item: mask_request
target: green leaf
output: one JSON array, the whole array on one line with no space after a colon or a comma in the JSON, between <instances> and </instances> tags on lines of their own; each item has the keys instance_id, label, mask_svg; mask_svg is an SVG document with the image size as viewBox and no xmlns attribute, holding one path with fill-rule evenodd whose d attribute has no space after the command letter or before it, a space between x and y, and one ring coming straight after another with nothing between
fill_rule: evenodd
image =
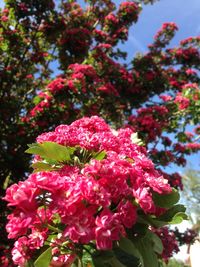
<instances>
[{"instance_id":1,"label":"green leaf","mask_svg":"<svg viewBox=\"0 0 200 267\"><path fill-rule=\"evenodd\" d=\"M110 259L109 264L109 266L114 267L127 267L119 261L116 257L112 257L114 258Z\"/></svg>"},{"instance_id":2,"label":"green leaf","mask_svg":"<svg viewBox=\"0 0 200 267\"><path fill-rule=\"evenodd\" d=\"M170 209L168 210L162 215L158 217L158 220L167 222L171 222L175 216L179 213L183 214L182 213L186 214L184 213L186 210L186 209L183 205L179 204L177 205L176 205Z\"/></svg>"},{"instance_id":3,"label":"green leaf","mask_svg":"<svg viewBox=\"0 0 200 267\"><path fill-rule=\"evenodd\" d=\"M104 267L108 266L106 265L114 256L114 252L112 251L99 251L95 253L92 256L92 261L94 266L97 267Z\"/></svg>"},{"instance_id":4,"label":"green leaf","mask_svg":"<svg viewBox=\"0 0 200 267\"><path fill-rule=\"evenodd\" d=\"M183 220L187 220L188 218L188 217L185 213L181 212L180 212L176 214L169 223L172 224L178 224L182 223Z\"/></svg>"},{"instance_id":5,"label":"green leaf","mask_svg":"<svg viewBox=\"0 0 200 267\"><path fill-rule=\"evenodd\" d=\"M154 233L150 231L148 231L148 237L152 240L153 244L153 248L156 253L161 254L162 254L163 250L163 244L160 238Z\"/></svg>"},{"instance_id":6,"label":"green leaf","mask_svg":"<svg viewBox=\"0 0 200 267\"><path fill-rule=\"evenodd\" d=\"M41 98L39 96L36 96L35 98L34 96L33 103L36 105L41 102Z\"/></svg>"},{"instance_id":7,"label":"green leaf","mask_svg":"<svg viewBox=\"0 0 200 267\"><path fill-rule=\"evenodd\" d=\"M158 228L169 224L177 224L181 222L186 219L187 219L187 215L185 213L186 208L183 205L179 204L178 204L169 209L163 214L157 218L153 218L152 216L144 214L139 215L138 220L141 222L152 225L153 226Z\"/></svg>"},{"instance_id":8,"label":"green leaf","mask_svg":"<svg viewBox=\"0 0 200 267\"><path fill-rule=\"evenodd\" d=\"M118 247L114 249L114 252L117 259L119 260L121 264L125 265L127 267L141 267L140 261L141 260L135 257L130 254L127 253L119 247Z\"/></svg>"},{"instance_id":9,"label":"green leaf","mask_svg":"<svg viewBox=\"0 0 200 267\"><path fill-rule=\"evenodd\" d=\"M133 243L135 243L135 245L139 251L142 256L143 262L143 267L157 267L159 266L158 259L154 251L154 247L151 238L150 240L148 233L144 238L140 239L137 239L137 241Z\"/></svg>"},{"instance_id":10,"label":"green leaf","mask_svg":"<svg viewBox=\"0 0 200 267\"><path fill-rule=\"evenodd\" d=\"M52 248L50 247L42 253L37 259L34 263L34 266L37 267L49 267L49 264L51 260L52 256Z\"/></svg>"},{"instance_id":11,"label":"green leaf","mask_svg":"<svg viewBox=\"0 0 200 267\"><path fill-rule=\"evenodd\" d=\"M156 205L157 206L165 208L169 208L171 207L179 201L180 197L180 196L177 190L173 189L171 193L163 195L161 195L155 192L153 194L153 200Z\"/></svg>"},{"instance_id":12,"label":"green leaf","mask_svg":"<svg viewBox=\"0 0 200 267\"><path fill-rule=\"evenodd\" d=\"M134 244L130 239L123 237L120 239L119 246L120 248L127 253L139 259L140 259L141 263L142 261L142 257L140 253Z\"/></svg>"},{"instance_id":13,"label":"green leaf","mask_svg":"<svg viewBox=\"0 0 200 267\"><path fill-rule=\"evenodd\" d=\"M106 152L105 151L101 151L99 152L94 154L92 157L93 158L97 160L103 160L105 158L106 154Z\"/></svg>"},{"instance_id":14,"label":"green leaf","mask_svg":"<svg viewBox=\"0 0 200 267\"><path fill-rule=\"evenodd\" d=\"M34 170L34 172L44 171L48 171L53 170L53 168L50 164L42 162L35 162L37 163L33 163L31 166Z\"/></svg>"},{"instance_id":15,"label":"green leaf","mask_svg":"<svg viewBox=\"0 0 200 267\"><path fill-rule=\"evenodd\" d=\"M74 153L75 149L76 148L74 148L63 146L54 142L43 142L42 144L34 143L36 144L29 145L29 148L24 152L31 154L35 154L40 156L43 158L48 160L49 159L60 162L63 162L67 161L71 159L71 155Z\"/></svg>"}]
</instances>

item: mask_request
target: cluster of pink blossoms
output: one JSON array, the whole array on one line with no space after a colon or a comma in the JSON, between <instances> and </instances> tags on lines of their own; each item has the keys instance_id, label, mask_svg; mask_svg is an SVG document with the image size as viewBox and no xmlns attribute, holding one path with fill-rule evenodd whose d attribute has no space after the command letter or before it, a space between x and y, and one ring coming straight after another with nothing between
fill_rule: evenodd
<instances>
[{"instance_id":1,"label":"cluster of pink blossoms","mask_svg":"<svg viewBox=\"0 0 200 267\"><path fill-rule=\"evenodd\" d=\"M60 125L54 131L42 134L37 138L37 142L41 144L45 142L54 142L67 147L75 147L84 150L87 155L103 151L105 155L102 159L90 158L84 161L80 153L75 156L80 158L76 164L64 162L56 170L42 171L36 172L30 175L27 180L14 184L8 188L4 199L8 202L8 206L13 208L13 212L8 217L9 221L6 227L10 238L18 239L15 243L12 253L14 263L20 266L25 266L26 261L35 255L40 248L48 244L52 247L52 255L54 261L66 262L74 258L76 244L94 244L98 250L111 250L114 242L120 240L121 236L126 236L126 228L132 228L136 222L138 210L142 210L147 214L159 215L163 210L156 206L151 193L166 194L172 190L167 181L154 167L153 163L147 157L145 148L133 143L133 133L131 129L121 129L117 131L110 128L103 119L94 116L83 118L74 122L70 125ZM36 155L34 162L42 161L40 157ZM65 250L65 254L59 249L62 245ZM52 240L48 237L53 233Z\"/></svg>"}]
</instances>

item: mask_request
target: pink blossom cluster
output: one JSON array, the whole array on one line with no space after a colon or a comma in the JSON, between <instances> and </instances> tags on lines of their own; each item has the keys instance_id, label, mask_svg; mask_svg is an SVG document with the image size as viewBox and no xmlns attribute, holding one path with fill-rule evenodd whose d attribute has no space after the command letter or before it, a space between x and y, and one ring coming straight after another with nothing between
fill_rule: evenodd
<instances>
[{"instance_id":1,"label":"pink blossom cluster","mask_svg":"<svg viewBox=\"0 0 200 267\"><path fill-rule=\"evenodd\" d=\"M183 94L179 93L178 93L174 101L176 103L179 105L179 109L182 110L186 109L189 105L190 104L190 100L187 98L181 95Z\"/></svg>"},{"instance_id":2,"label":"pink blossom cluster","mask_svg":"<svg viewBox=\"0 0 200 267\"><path fill-rule=\"evenodd\" d=\"M163 130L168 124L168 119L167 115L169 111L167 107L163 106L153 105L155 106L144 108L139 108L137 112L137 116L133 115L129 117L129 122L133 125L133 129L137 132L142 132L146 134L146 141L148 142L153 141L159 136L161 136Z\"/></svg>"},{"instance_id":3,"label":"pink blossom cluster","mask_svg":"<svg viewBox=\"0 0 200 267\"><path fill-rule=\"evenodd\" d=\"M138 4L131 2L125 1L127 2L122 2L119 7L118 15L120 20L123 22L127 22L131 23L132 22L136 22L138 18L138 16L140 9L138 5Z\"/></svg>"},{"instance_id":4,"label":"pink blossom cluster","mask_svg":"<svg viewBox=\"0 0 200 267\"><path fill-rule=\"evenodd\" d=\"M154 164L147 157L145 149L132 141L133 132L130 128L115 130L111 129L105 121L97 116L85 117L74 122L70 125L61 125L51 132L44 133L37 138L37 143L43 143L47 141L54 142L67 147L83 148L87 153L105 152L105 157L100 160L94 158L81 162L81 156L78 164L65 162L57 170L36 172L30 175L27 180L14 184L7 189L5 199L14 211L8 217L7 229L9 238L17 239L12 252L14 263L24 267L26 262L40 248L47 242L53 247L52 253L54 261L67 262L69 254L73 257L74 253L73 248L77 244L94 244L98 250L112 250L113 243L126 235L126 229L131 227L137 222L137 210L142 210L148 214L160 215L160 208L155 205L151 193L166 194L171 192L171 188L166 179L154 168ZM59 248L63 245L69 252L65 258ZM52 232L57 235L52 242L48 238ZM41 161L40 157L36 155L34 162Z\"/></svg>"},{"instance_id":5,"label":"pink blossom cluster","mask_svg":"<svg viewBox=\"0 0 200 267\"><path fill-rule=\"evenodd\" d=\"M161 47L165 47L170 42L171 38L175 35L175 31L179 30L176 24L172 22L167 22L169 23L163 23L163 24L161 28L154 37L155 41L153 47L151 44L150 48L153 49L157 48L160 49Z\"/></svg>"}]
</instances>

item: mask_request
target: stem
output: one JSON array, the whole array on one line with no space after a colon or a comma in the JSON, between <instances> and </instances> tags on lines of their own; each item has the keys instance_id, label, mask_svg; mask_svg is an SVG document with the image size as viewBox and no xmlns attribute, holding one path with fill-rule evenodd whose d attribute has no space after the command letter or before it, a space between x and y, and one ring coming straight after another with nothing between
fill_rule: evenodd
<instances>
[{"instance_id":1,"label":"stem","mask_svg":"<svg viewBox=\"0 0 200 267\"><path fill-rule=\"evenodd\" d=\"M51 230L55 232L61 233L63 232L59 229L49 224L47 224L47 227Z\"/></svg>"},{"instance_id":2,"label":"stem","mask_svg":"<svg viewBox=\"0 0 200 267\"><path fill-rule=\"evenodd\" d=\"M82 260L80 259L82 258L78 258L78 267L84 267L83 264Z\"/></svg>"}]
</instances>

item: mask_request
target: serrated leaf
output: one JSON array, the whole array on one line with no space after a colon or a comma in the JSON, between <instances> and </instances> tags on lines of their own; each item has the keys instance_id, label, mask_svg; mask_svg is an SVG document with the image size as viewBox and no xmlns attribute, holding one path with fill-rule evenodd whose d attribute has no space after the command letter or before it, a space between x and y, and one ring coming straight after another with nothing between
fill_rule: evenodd
<instances>
[{"instance_id":1,"label":"serrated leaf","mask_svg":"<svg viewBox=\"0 0 200 267\"><path fill-rule=\"evenodd\" d=\"M52 248L50 247L42 253L36 260L34 263L34 266L37 267L49 267L50 262L52 257Z\"/></svg>"},{"instance_id":2,"label":"serrated leaf","mask_svg":"<svg viewBox=\"0 0 200 267\"><path fill-rule=\"evenodd\" d=\"M28 146L30 147L25 151L26 153L38 155L45 159L50 159L55 161L62 162L67 161L71 159L71 156L75 150L75 148L74 148L63 146L54 142L44 142L41 144L36 143Z\"/></svg>"},{"instance_id":3,"label":"serrated leaf","mask_svg":"<svg viewBox=\"0 0 200 267\"><path fill-rule=\"evenodd\" d=\"M155 192L153 194L153 200L156 205L156 206L164 208L169 208L171 207L179 201L180 197L180 196L177 190L173 189L171 193L163 195L163 194L161 195Z\"/></svg>"},{"instance_id":4,"label":"serrated leaf","mask_svg":"<svg viewBox=\"0 0 200 267\"><path fill-rule=\"evenodd\" d=\"M139 251L131 240L127 238L123 237L120 239L119 246L119 247L127 253L139 259L140 259L141 263L142 261L142 257Z\"/></svg>"}]
</instances>

